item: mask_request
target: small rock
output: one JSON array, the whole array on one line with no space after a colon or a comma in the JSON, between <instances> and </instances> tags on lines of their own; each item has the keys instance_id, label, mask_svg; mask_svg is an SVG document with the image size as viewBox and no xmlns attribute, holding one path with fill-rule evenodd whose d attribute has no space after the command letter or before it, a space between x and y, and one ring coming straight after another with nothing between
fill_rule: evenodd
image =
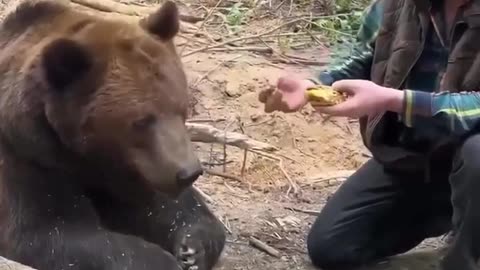
<instances>
[{"instance_id":1,"label":"small rock","mask_svg":"<svg viewBox=\"0 0 480 270\"><path fill-rule=\"evenodd\" d=\"M238 86L234 85L236 86L227 83L225 90L226 95L230 97L237 97L241 96L241 90Z\"/></svg>"},{"instance_id":2,"label":"small rock","mask_svg":"<svg viewBox=\"0 0 480 270\"><path fill-rule=\"evenodd\" d=\"M251 92L255 92L256 90L256 89L255 85L251 84L244 84L246 85L241 85L241 88L246 88L246 91Z\"/></svg>"},{"instance_id":3,"label":"small rock","mask_svg":"<svg viewBox=\"0 0 480 270\"><path fill-rule=\"evenodd\" d=\"M276 129L272 131L272 136L276 137L280 137L281 133L281 131L277 129Z\"/></svg>"},{"instance_id":4,"label":"small rock","mask_svg":"<svg viewBox=\"0 0 480 270\"><path fill-rule=\"evenodd\" d=\"M258 114L254 114L250 116L250 119L254 122L258 121L261 117L262 116Z\"/></svg>"}]
</instances>

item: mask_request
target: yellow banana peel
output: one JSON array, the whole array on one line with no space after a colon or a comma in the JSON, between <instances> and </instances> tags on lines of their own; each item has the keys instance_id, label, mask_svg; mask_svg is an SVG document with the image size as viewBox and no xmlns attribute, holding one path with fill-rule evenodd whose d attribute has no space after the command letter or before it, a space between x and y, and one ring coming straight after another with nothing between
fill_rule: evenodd
<instances>
[{"instance_id":1,"label":"yellow banana peel","mask_svg":"<svg viewBox=\"0 0 480 270\"><path fill-rule=\"evenodd\" d=\"M306 98L312 106L333 106L345 101L347 97L343 94L341 92L335 91L332 87L328 86L318 85L320 86L315 86L307 89L306 94Z\"/></svg>"}]
</instances>

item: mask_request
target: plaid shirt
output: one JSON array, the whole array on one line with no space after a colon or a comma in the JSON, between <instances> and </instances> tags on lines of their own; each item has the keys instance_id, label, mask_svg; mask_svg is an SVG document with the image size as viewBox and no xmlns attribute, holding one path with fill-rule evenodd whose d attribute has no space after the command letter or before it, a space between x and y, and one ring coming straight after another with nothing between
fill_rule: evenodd
<instances>
[{"instance_id":1,"label":"plaid shirt","mask_svg":"<svg viewBox=\"0 0 480 270\"><path fill-rule=\"evenodd\" d=\"M448 61L448 39L443 31L442 17L432 12L432 18L427 37L425 49L403 86L405 95L405 112L398 117L405 125L399 136L400 142L417 145L434 140L440 136L447 136L451 134L462 136L472 130L480 121L480 93L474 92L451 93L447 92L438 92ZM348 59L343 59L338 66L330 66L316 78L323 84L330 85L337 80L348 79L364 79L369 80L376 36L380 27L383 13L383 0L374 0L370 6L364 12L362 25L358 33L357 40Z\"/></svg>"}]
</instances>

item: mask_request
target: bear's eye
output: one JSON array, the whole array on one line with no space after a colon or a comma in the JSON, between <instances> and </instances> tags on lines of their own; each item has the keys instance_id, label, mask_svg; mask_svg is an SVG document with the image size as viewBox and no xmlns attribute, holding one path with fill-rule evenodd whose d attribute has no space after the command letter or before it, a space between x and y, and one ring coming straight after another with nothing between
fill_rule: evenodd
<instances>
[{"instance_id":1,"label":"bear's eye","mask_svg":"<svg viewBox=\"0 0 480 270\"><path fill-rule=\"evenodd\" d=\"M133 127L136 129L141 130L148 128L153 125L156 121L156 117L154 115L150 114L138 120L133 123Z\"/></svg>"}]
</instances>

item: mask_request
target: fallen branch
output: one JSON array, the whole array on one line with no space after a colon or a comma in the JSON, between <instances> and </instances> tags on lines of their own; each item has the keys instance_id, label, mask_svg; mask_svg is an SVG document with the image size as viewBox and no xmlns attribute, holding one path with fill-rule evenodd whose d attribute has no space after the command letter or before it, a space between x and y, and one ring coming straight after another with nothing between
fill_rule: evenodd
<instances>
[{"instance_id":1,"label":"fallen branch","mask_svg":"<svg viewBox=\"0 0 480 270\"><path fill-rule=\"evenodd\" d=\"M227 120L224 118L213 119L207 118L199 118L195 119L196 118L187 120L188 123L202 123L223 122Z\"/></svg>"},{"instance_id":2,"label":"fallen branch","mask_svg":"<svg viewBox=\"0 0 480 270\"><path fill-rule=\"evenodd\" d=\"M0 270L35 270L32 268L19 263L12 261L0 256Z\"/></svg>"},{"instance_id":3,"label":"fallen branch","mask_svg":"<svg viewBox=\"0 0 480 270\"><path fill-rule=\"evenodd\" d=\"M254 140L246 135L234 132L225 132L212 126L204 124L194 123L188 123L187 121L186 125L192 141L196 142L225 144L237 147L243 149L258 151L269 152L277 151L278 148L270 144Z\"/></svg>"},{"instance_id":4,"label":"fallen branch","mask_svg":"<svg viewBox=\"0 0 480 270\"><path fill-rule=\"evenodd\" d=\"M272 54L273 52L272 48L266 47L246 47L248 46L242 47L237 47L225 46L227 47L219 48L213 48L208 51L221 51L219 52L226 51L248 51L252 52L263 53Z\"/></svg>"},{"instance_id":5,"label":"fallen branch","mask_svg":"<svg viewBox=\"0 0 480 270\"><path fill-rule=\"evenodd\" d=\"M280 258L280 252L274 248L263 242L253 237L250 237L249 240L249 244L258 249L270 255L275 257Z\"/></svg>"},{"instance_id":6,"label":"fallen branch","mask_svg":"<svg viewBox=\"0 0 480 270\"><path fill-rule=\"evenodd\" d=\"M225 46L231 43L234 43L240 41L251 39L257 39L262 36L270 34L286 26L296 22L298 21L302 21L304 19L298 18L288 22L266 31L255 35L253 35L242 37L231 39L224 42L211 45L191 51L181 56L184 57L200 52L206 51L215 48L217 48Z\"/></svg>"}]
</instances>

